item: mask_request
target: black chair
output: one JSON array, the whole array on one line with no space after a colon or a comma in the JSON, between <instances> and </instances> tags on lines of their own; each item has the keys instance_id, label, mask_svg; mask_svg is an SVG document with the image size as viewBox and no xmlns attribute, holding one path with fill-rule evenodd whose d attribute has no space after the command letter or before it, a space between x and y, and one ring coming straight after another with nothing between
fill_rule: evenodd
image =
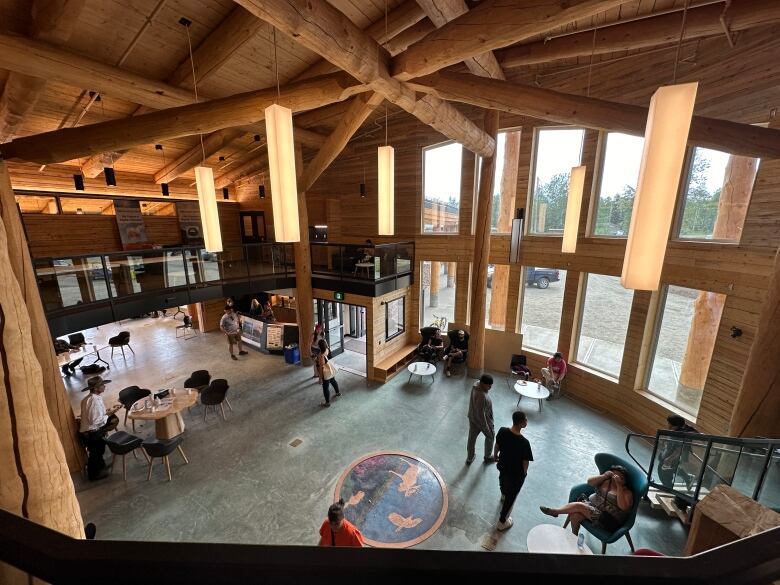
<instances>
[{"instance_id":1,"label":"black chair","mask_svg":"<svg viewBox=\"0 0 780 585\"><path fill-rule=\"evenodd\" d=\"M530 379L531 373L530 369L527 366L527 360L525 355L519 354L513 354L511 358L510 365L510 373L520 376L524 377L526 380Z\"/></svg>"},{"instance_id":2,"label":"black chair","mask_svg":"<svg viewBox=\"0 0 780 585\"><path fill-rule=\"evenodd\" d=\"M77 333L68 335L69 342L71 345L78 346L86 345L86 341L83 333Z\"/></svg>"},{"instance_id":3,"label":"black chair","mask_svg":"<svg viewBox=\"0 0 780 585\"><path fill-rule=\"evenodd\" d=\"M169 456L173 451L178 449L185 463L188 464L188 460L181 447L183 440L183 435L179 435L171 439L143 442L142 446L149 458L149 469L147 481L151 479L154 458L162 458L165 464L167 470L168 480L171 481L172 479L170 468Z\"/></svg>"},{"instance_id":4,"label":"black chair","mask_svg":"<svg viewBox=\"0 0 780 585\"><path fill-rule=\"evenodd\" d=\"M224 410L222 403L226 402L232 411L232 407L226 397L226 394L229 388L227 380L221 379L214 379L211 384L200 393L201 402L204 406L204 423L206 420L206 416L208 411L208 407L211 406L216 410L216 406L220 405L223 420L226 420Z\"/></svg>"},{"instance_id":5,"label":"black chair","mask_svg":"<svg viewBox=\"0 0 780 585\"><path fill-rule=\"evenodd\" d=\"M131 351L134 355L134 351L130 345L130 332L126 331L122 331L117 335L109 339L109 344L111 347L111 356L113 357L115 347L120 347L124 358L125 357L124 350L124 346L127 346Z\"/></svg>"},{"instance_id":6,"label":"black chair","mask_svg":"<svg viewBox=\"0 0 780 585\"><path fill-rule=\"evenodd\" d=\"M184 339L188 339L188 330L191 334L189 337L193 337L198 335L198 330L193 328L193 324L191 316L185 315L183 319L183 324L176 326L176 338L182 337L182 335L180 335L180 331L183 331L183 337Z\"/></svg>"},{"instance_id":7,"label":"black chair","mask_svg":"<svg viewBox=\"0 0 780 585\"><path fill-rule=\"evenodd\" d=\"M192 372L191 376L184 383L184 387L196 389L200 392L204 390L209 384L211 380L211 374L206 370L199 370Z\"/></svg>"},{"instance_id":8,"label":"black chair","mask_svg":"<svg viewBox=\"0 0 780 585\"><path fill-rule=\"evenodd\" d=\"M117 456L122 456L123 478L126 482L126 455L131 452L137 459L136 449L142 445L143 441L140 437L121 431L119 431L105 438L105 442L109 449L113 455L112 462L112 472L113 470L113 464Z\"/></svg>"},{"instance_id":9,"label":"black chair","mask_svg":"<svg viewBox=\"0 0 780 585\"><path fill-rule=\"evenodd\" d=\"M137 386L130 386L121 390L118 397L119 401L125 409L124 427L126 424L129 412L133 405L139 400L151 395L151 391L147 389L142 389ZM135 432L135 419L132 420L133 429Z\"/></svg>"}]
</instances>

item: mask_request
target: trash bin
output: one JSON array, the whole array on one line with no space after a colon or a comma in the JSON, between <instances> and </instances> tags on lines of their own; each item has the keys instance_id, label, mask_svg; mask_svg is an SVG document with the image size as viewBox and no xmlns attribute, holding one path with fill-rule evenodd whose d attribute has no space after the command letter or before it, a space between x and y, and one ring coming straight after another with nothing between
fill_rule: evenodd
<instances>
[{"instance_id":1,"label":"trash bin","mask_svg":"<svg viewBox=\"0 0 780 585\"><path fill-rule=\"evenodd\" d=\"M284 347L284 354L285 362L291 364L295 364L300 362L300 351L298 345L292 345Z\"/></svg>"}]
</instances>

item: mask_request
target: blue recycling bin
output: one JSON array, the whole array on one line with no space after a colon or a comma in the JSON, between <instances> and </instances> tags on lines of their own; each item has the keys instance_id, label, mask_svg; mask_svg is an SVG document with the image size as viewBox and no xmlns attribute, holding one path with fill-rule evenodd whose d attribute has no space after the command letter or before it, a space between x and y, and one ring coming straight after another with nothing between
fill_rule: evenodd
<instances>
[{"instance_id":1,"label":"blue recycling bin","mask_svg":"<svg viewBox=\"0 0 780 585\"><path fill-rule=\"evenodd\" d=\"M284 348L284 354L285 362L291 364L295 364L300 362L300 351L298 345L294 346L289 346Z\"/></svg>"}]
</instances>

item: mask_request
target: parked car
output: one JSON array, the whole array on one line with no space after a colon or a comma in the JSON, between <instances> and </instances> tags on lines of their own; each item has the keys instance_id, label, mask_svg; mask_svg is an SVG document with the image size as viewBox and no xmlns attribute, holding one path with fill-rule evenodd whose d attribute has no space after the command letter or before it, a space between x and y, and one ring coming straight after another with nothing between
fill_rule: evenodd
<instances>
[{"instance_id":1,"label":"parked car","mask_svg":"<svg viewBox=\"0 0 780 585\"><path fill-rule=\"evenodd\" d=\"M526 286L535 285L542 290L548 288L550 282L556 282L560 280L559 270L555 269L543 269L532 267L526 267Z\"/></svg>"},{"instance_id":2,"label":"parked car","mask_svg":"<svg viewBox=\"0 0 780 585\"><path fill-rule=\"evenodd\" d=\"M104 280L105 277L104 272L102 267L98 266L90 269L89 271L91 280ZM112 275L112 271L110 267L107 267L108 278L111 279Z\"/></svg>"},{"instance_id":3,"label":"parked car","mask_svg":"<svg viewBox=\"0 0 780 585\"><path fill-rule=\"evenodd\" d=\"M494 267L493 265L489 265L487 271L487 288L492 288L492 280L494 271Z\"/></svg>"}]
</instances>

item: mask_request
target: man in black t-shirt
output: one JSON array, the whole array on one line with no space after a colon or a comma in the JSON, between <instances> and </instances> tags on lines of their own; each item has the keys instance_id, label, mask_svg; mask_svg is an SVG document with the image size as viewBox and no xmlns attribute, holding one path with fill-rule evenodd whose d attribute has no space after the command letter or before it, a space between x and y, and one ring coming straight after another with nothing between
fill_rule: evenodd
<instances>
[{"instance_id":1,"label":"man in black t-shirt","mask_svg":"<svg viewBox=\"0 0 780 585\"><path fill-rule=\"evenodd\" d=\"M512 416L513 424L511 428L502 427L497 433L494 451L494 458L498 459L499 482L503 500L499 521L497 526L498 530L506 530L512 526L513 522L509 514L527 476L529 462L533 460L532 450L529 442L520 432L527 426L527 417L523 411L515 411Z\"/></svg>"}]
</instances>

